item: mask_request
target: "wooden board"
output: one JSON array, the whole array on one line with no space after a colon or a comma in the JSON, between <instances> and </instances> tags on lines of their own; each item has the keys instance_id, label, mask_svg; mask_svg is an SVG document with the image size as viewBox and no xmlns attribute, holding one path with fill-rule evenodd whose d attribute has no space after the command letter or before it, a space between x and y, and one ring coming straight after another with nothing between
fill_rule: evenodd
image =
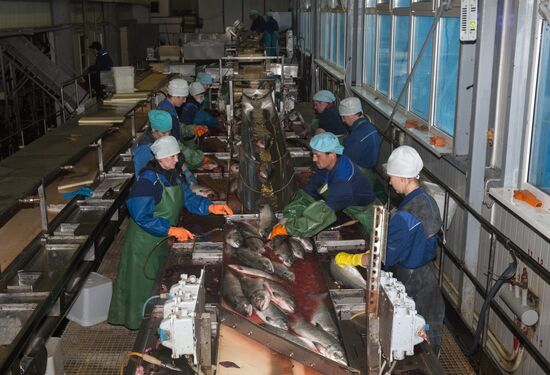
<instances>
[{"instance_id":1,"label":"wooden board","mask_svg":"<svg viewBox=\"0 0 550 375\"><path fill-rule=\"evenodd\" d=\"M250 338L241 334L235 330L224 325L220 325L218 352L217 375L272 375L276 374L283 375L314 375L320 373L309 368L300 363L273 351ZM240 368L233 367L233 364L239 367Z\"/></svg>"},{"instance_id":2,"label":"wooden board","mask_svg":"<svg viewBox=\"0 0 550 375\"><path fill-rule=\"evenodd\" d=\"M105 125L109 126L113 124L119 124L124 122L125 117L123 116L97 116L95 117L83 117L79 119L79 125Z\"/></svg>"},{"instance_id":3,"label":"wooden board","mask_svg":"<svg viewBox=\"0 0 550 375\"><path fill-rule=\"evenodd\" d=\"M97 170L82 169L82 170L75 172L69 174L63 177L59 183L58 188L59 191L70 190L85 186L90 186L94 182L97 175Z\"/></svg>"}]
</instances>

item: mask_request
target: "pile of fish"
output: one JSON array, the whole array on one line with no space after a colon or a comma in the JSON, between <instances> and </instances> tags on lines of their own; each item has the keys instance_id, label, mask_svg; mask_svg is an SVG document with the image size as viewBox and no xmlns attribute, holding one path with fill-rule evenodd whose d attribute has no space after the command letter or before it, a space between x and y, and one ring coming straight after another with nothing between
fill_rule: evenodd
<instances>
[{"instance_id":1,"label":"pile of fish","mask_svg":"<svg viewBox=\"0 0 550 375\"><path fill-rule=\"evenodd\" d=\"M309 296L307 308L311 310L308 314L303 314L294 297L296 286L296 276L292 269L296 262L302 261L313 249L313 245L308 239L288 236L278 236L265 243L263 235L269 234L268 226L260 220L260 230L245 222L232 221L234 228L228 231L225 237L227 253L232 261L228 262L224 277L222 292L225 300L238 312L247 317L257 316L265 329L294 343L316 352L342 364L347 365L343 348L338 337L338 329L326 303L327 294Z\"/></svg>"}]
</instances>

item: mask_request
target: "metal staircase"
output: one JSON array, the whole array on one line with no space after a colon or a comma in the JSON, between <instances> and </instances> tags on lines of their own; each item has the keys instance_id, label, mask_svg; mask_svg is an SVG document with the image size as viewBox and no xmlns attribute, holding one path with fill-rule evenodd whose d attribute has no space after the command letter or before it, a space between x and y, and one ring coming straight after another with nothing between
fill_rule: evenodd
<instances>
[{"instance_id":1,"label":"metal staircase","mask_svg":"<svg viewBox=\"0 0 550 375\"><path fill-rule=\"evenodd\" d=\"M73 113L81 102L86 98L87 92L78 85L71 82L72 78L38 48L23 36L12 37L0 39L0 43L4 50L6 56L13 61L17 70L33 81L55 100L59 102L64 109L69 113Z\"/></svg>"}]
</instances>

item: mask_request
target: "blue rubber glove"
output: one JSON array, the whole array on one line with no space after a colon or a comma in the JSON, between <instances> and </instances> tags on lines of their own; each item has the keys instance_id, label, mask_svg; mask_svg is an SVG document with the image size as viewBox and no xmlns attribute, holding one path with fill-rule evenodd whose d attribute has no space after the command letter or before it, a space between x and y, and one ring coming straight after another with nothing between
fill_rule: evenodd
<instances>
[{"instance_id":1,"label":"blue rubber glove","mask_svg":"<svg viewBox=\"0 0 550 375\"><path fill-rule=\"evenodd\" d=\"M189 169L182 170L188 184L190 185L194 185L198 184L198 182L197 178L193 175Z\"/></svg>"},{"instance_id":2,"label":"blue rubber glove","mask_svg":"<svg viewBox=\"0 0 550 375\"><path fill-rule=\"evenodd\" d=\"M93 191L91 188L87 187L83 187L73 191L69 192L63 194L63 198L69 200L73 198L78 195L84 196L85 197L89 197L92 195Z\"/></svg>"}]
</instances>

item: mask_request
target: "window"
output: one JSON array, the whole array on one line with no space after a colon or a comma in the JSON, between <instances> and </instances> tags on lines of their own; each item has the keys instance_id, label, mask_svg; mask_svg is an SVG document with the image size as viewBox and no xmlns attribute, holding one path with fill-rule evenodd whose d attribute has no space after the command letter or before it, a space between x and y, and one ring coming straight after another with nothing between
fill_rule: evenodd
<instances>
[{"instance_id":1,"label":"window","mask_svg":"<svg viewBox=\"0 0 550 375\"><path fill-rule=\"evenodd\" d=\"M345 65L346 39L346 13L340 12L342 13L337 13L338 19L338 58L336 62L337 65L345 69Z\"/></svg>"},{"instance_id":2,"label":"window","mask_svg":"<svg viewBox=\"0 0 550 375\"><path fill-rule=\"evenodd\" d=\"M369 86L374 87L375 75L375 66L374 62L375 60L376 26L376 14L366 14L365 17L364 54L363 62L364 64L364 73L363 82Z\"/></svg>"},{"instance_id":3,"label":"window","mask_svg":"<svg viewBox=\"0 0 550 375\"><path fill-rule=\"evenodd\" d=\"M439 53L437 60L437 71L435 101L435 114L434 125L442 130L450 136L454 136L454 125L456 105L458 77L459 53L460 46L459 37L459 18L442 18L440 22Z\"/></svg>"},{"instance_id":4,"label":"window","mask_svg":"<svg viewBox=\"0 0 550 375\"><path fill-rule=\"evenodd\" d=\"M329 62L342 68L345 68L346 36L346 13L341 11L335 12L321 12L321 46L320 57Z\"/></svg>"},{"instance_id":5,"label":"window","mask_svg":"<svg viewBox=\"0 0 550 375\"><path fill-rule=\"evenodd\" d=\"M547 22L544 22L542 32L538 74L536 85L535 106L531 144L531 151L528 178L528 182L534 185L546 193L550 194L550 93L550 72L548 68L550 63L550 27Z\"/></svg>"},{"instance_id":6,"label":"window","mask_svg":"<svg viewBox=\"0 0 550 375\"><path fill-rule=\"evenodd\" d=\"M429 121L430 99L430 85L426 83L431 81L431 65L433 53L432 49L433 45L431 37L422 56L418 64L411 83L411 111L426 121ZM433 17L414 17L414 21L413 54L413 61L415 61L426 38L433 22Z\"/></svg>"},{"instance_id":7,"label":"window","mask_svg":"<svg viewBox=\"0 0 550 375\"><path fill-rule=\"evenodd\" d=\"M321 34L320 53L320 57L322 58L326 58L327 42L327 31L329 27L329 25L327 25L327 13L321 13Z\"/></svg>"},{"instance_id":8,"label":"window","mask_svg":"<svg viewBox=\"0 0 550 375\"><path fill-rule=\"evenodd\" d=\"M408 62L409 40L409 36L410 20L409 16L396 16L394 19L394 46L392 55L393 59L392 82L392 100L397 101L406 81L408 73ZM402 106L406 106L407 97L406 92L402 97L400 103Z\"/></svg>"},{"instance_id":9,"label":"window","mask_svg":"<svg viewBox=\"0 0 550 375\"><path fill-rule=\"evenodd\" d=\"M360 55L363 59L362 85L367 91L386 105L393 105L405 87L402 98L399 102L399 111L408 116L413 115L421 119L437 133L443 132L454 138L457 106L459 63L461 45L459 37L460 29L460 21L458 17L447 17L447 13L440 19L434 32L426 42L426 46L420 59L416 64L415 72L408 87L404 86L407 79L434 22L435 11L426 6L420 6L421 12L411 8L418 0L394 0L390 2L379 0L365 0L364 29L363 44L357 47L363 48Z\"/></svg>"},{"instance_id":10,"label":"window","mask_svg":"<svg viewBox=\"0 0 550 375\"><path fill-rule=\"evenodd\" d=\"M377 90L386 96L388 95L389 85L390 52L391 32L391 17L388 15L379 15L378 30L377 37L378 35L378 49L377 72Z\"/></svg>"},{"instance_id":11,"label":"window","mask_svg":"<svg viewBox=\"0 0 550 375\"><path fill-rule=\"evenodd\" d=\"M411 1L412 0L394 0L393 4L394 8L397 8L410 7Z\"/></svg>"}]
</instances>

